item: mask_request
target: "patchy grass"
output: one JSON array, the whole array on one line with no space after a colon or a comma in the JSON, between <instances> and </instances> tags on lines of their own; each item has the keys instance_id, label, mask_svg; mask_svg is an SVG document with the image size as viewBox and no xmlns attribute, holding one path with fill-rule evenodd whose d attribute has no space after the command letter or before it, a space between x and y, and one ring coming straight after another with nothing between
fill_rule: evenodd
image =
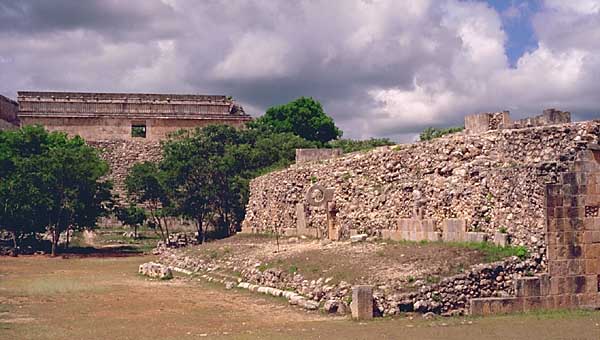
<instances>
[{"instance_id":1,"label":"patchy grass","mask_svg":"<svg viewBox=\"0 0 600 340\"><path fill-rule=\"evenodd\" d=\"M520 246L508 246L504 247L498 246L488 242L446 242L445 244L452 247L456 247L475 250L482 252L485 256L485 262L493 262L501 260L507 257L516 256L522 259L527 258L529 254L527 248Z\"/></svg>"}]
</instances>

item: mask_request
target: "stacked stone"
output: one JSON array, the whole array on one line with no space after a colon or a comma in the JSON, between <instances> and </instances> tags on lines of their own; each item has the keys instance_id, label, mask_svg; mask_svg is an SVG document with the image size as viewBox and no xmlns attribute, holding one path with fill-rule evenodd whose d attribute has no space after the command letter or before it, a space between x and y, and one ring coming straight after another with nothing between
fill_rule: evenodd
<instances>
[{"instance_id":1,"label":"stacked stone","mask_svg":"<svg viewBox=\"0 0 600 340\"><path fill-rule=\"evenodd\" d=\"M585 148L588 142L597 142L600 135L600 121L585 122L514 130L497 130L478 135L455 134L427 142L379 148L371 152L351 154L334 160L296 165L288 169L261 176L251 182L251 194L243 227L244 232L271 232L276 228L286 234L296 227L296 204L305 201L304 194L313 181L334 189L338 211L337 218L346 235L365 233L372 236L380 236L383 230L395 230L399 219L412 217L413 202L412 191L419 190L426 201L423 207L425 218L436 220L438 227L447 218L462 218L468 220L468 231L485 232L490 240L500 230L506 230L514 244L527 246L532 253L544 254L544 185L548 182L555 182L578 151ZM313 230L326 228L326 218L324 208L307 207L307 227Z\"/></svg>"},{"instance_id":2,"label":"stacked stone","mask_svg":"<svg viewBox=\"0 0 600 340\"><path fill-rule=\"evenodd\" d=\"M125 180L129 171L134 164L148 161L155 162L160 160L162 156L160 142L146 141L110 140L106 141L87 142L92 146L100 149L100 156L110 165L110 172L108 177L113 183L113 190L114 194L118 195L118 203L127 203L126 197Z\"/></svg>"},{"instance_id":3,"label":"stacked stone","mask_svg":"<svg viewBox=\"0 0 600 340\"><path fill-rule=\"evenodd\" d=\"M139 274L163 280L171 279L173 277L171 269L167 266L161 264L159 263L149 262L143 264L139 266L139 271L138 269Z\"/></svg>"},{"instance_id":4,"label":"stacked stone","mask_svg":"<svg viewBox=\"0 0 600 340\"><path fill-rule=\"evenodd\" d=\"M499 262L477 265L464 273L446 278L435 284L422 283L419 291L411 293L400 293L393 287L402 285L387 284L383 285L374 284L375 315L396 315L403 312L433 313L446 315L465 314L470 308L470 299L484 297L503 297L515 294L514 285L516 279L541 271L540 262L531 260L522 261L515 256ZM302 297L302 304L311 300L311 305L323 306L323 310L332 313L349 312L347 301L352 297L352 286L347 282L334 283L329 279L306 280L301 274L284 271L274 268L269 268L263 271L258 269L255 260L246 258L222 260L205 260L183 255L178 249L163 249L160 258L160 262L179 271L208 273L215 276L220 271L239 272L246 285L265 290L271 288L281 291L293 292Z\"/></svg>"}]
</instances>

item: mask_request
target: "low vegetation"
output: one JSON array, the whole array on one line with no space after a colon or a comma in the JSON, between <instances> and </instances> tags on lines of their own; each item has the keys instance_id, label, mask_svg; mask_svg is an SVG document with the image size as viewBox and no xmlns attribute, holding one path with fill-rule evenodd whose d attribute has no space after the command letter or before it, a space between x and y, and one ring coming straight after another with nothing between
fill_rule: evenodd
<instances>
[{"instance_id":1,"label":"low vegetation","mask_svg":"<svg viewBox=\"0 0 600 340\"><path fill-rule=\"evenodd\" d=\"M464 127L460 127L438 128L429 127L425 129L421 132L419 137L420 141L426 141L441 137L450 134L460 132L464 130Z\"/></svg>"}]
</instances>

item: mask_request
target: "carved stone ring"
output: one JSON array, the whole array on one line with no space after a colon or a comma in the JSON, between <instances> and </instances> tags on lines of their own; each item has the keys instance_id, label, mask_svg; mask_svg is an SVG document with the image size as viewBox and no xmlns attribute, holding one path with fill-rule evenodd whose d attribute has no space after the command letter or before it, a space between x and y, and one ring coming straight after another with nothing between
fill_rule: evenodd
<instances>
[{"instance_id":1,"label":"carved stone ring","mask_svg":"<svg viewBox=\"0 0 600 340\"><path fill-rule=\"evenodd\" d=\"M332 189L328 189L318 184L313 184L308 190L305 198L309 205L314 206L322 206L329 202L333 200L333 196L334 190Z\"/></svg>"}]
</instances>

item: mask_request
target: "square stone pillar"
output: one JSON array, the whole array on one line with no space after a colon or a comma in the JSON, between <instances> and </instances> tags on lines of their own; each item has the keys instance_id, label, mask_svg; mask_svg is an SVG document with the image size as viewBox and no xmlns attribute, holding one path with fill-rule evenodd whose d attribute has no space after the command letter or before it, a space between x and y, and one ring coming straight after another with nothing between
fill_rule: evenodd
<instances>
[{"instance_id":1,"label":"square stone pillar","mask_svg":"<svg viewBox=\"0 0 600 340\"><path fill-rule=\"evenodd\" d=\"M352 297L351 308L352 318L358 320L369 320L373 318L373 295L372 286L366 285L360 285L352 287Z\"/></svg>"}]
</instances>

